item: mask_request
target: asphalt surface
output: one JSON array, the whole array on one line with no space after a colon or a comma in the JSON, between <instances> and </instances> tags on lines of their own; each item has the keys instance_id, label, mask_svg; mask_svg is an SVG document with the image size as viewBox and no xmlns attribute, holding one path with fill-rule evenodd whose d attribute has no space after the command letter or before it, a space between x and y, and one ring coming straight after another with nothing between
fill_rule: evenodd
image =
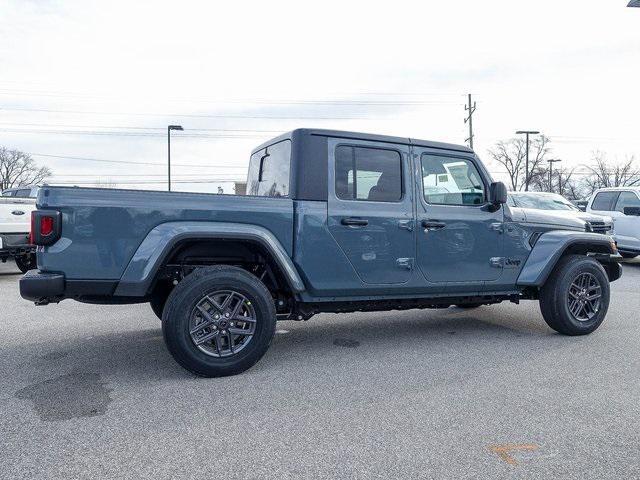
<instances>
[{"instance_id":1,"label":"asphalt surface","mask_svg":"<svg viewBox=\"0 0 640 480\"><path fill-rule=\"evenodd\" d=\"M13 265L0 265L0 478L404 478L640 478L640 262L625 263L623 278L612 285L612 302L607 319L595 334L574 339L556 334L544 325L537 303L504 304L467 311L457 309L329 315L320 315L307 322L279 322L279 331L269 352L255 367L240 376L217 379L197 379L180 368L164 348L159 323L148 306L95 306L69 302L39 308L19 298Z\"/></svg>"}]
</instances>

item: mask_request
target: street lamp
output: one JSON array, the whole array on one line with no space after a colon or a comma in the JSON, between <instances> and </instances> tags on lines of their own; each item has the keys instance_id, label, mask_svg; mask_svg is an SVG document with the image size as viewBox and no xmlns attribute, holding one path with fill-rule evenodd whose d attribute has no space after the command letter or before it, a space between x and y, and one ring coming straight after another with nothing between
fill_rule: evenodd
<instances>
[{"instance_id":1,"label":"street lamp","mask_svg":"<svg viewBox=\"0 0 640 480\"><path fill-rule=\"evenodd\" d=\"M552 183L552 169L553 163L561 162L563 160L559 159L550 159L546 161L549 163L549 191L552 192L553 192Z\"/></svg>"},{"instance_id":2,"label":"street lamp","mask_svg":"<svg viewBox=\"0 0 640 480\"><path fill-rule=\"evenodd\" d=\"M182 126L178 125L170 125L167 127L168 141L168 191L171 191L171 156L170 139L171 137L170 132L173 130L182 131L184 130Z\"/></svg>"},{"instance_id":3,"label":"street lamp","mask_svg":"<svg viewBox=\"0 0 640 480\"><path fill-rule=\"evenodd\" d=\"M529 181L529 136L532 135L538 134L541 132L531 130L527 131L523 130L518 130L520 131L516 131L516 134L526 134L526 151L525 174L525 191L528 191Z\"/></svg>"}]
</instances>

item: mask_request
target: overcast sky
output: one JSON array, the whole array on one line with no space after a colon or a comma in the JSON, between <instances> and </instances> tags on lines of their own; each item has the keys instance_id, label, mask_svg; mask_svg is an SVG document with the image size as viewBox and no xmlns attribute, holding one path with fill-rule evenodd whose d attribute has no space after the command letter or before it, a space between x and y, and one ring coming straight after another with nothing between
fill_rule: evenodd
<instances>
[{"instance_id":1,"label":"overcast sky","mask_svg":"<svg viewBox=\"0 0 640 480\"><path fill-rule=\"evenodd\" d=\"M498 140L510 138L517 129L539 129L552 139L553 155L571 166L587 163L593 150L606 151L612 160L634 154L640 158L640 9L626 8L627 0L587 1L494 1L346 2L140 1L0 1L0 145L33 153L39 163L48 165L56 176L49 181L81 184L103 182L129 188L165 188L166 125L181 124L186 130L172 136L173 179L177 190L213 191L223 180L244 179L251 147L277 134L300 126L346 129L460 143L468 136L463 122L466 93L472 93L478 104L474 122L477 153L486 160L486 151ZM500 168L494 165L489 168L499 178Z\"/></svg>"}]
</instances>

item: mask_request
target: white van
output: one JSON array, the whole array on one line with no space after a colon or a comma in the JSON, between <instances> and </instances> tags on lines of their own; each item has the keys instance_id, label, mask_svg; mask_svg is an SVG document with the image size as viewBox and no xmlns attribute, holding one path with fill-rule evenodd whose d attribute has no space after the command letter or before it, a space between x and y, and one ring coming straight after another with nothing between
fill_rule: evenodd
<instances>
[{"instance_id":1,"label":"white van","mask_svg":"<svg viewBox=\"0 0 640 480\"><path fill-rule=\"evenodd\" d=\"M617 187L599 189L592 195L587 206L587 212L610 216L613 220L613 236L616 241L621 255L626 258L633 258L640 255L640 187Z\"/></svg>"}]
</instances>

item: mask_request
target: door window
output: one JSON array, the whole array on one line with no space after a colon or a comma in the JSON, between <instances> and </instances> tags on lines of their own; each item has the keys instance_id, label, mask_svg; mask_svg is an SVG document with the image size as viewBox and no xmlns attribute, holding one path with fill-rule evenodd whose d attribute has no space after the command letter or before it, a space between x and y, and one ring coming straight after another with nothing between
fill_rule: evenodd
<instances>
[{"instance_id":1,"label":"door window","mask_svg":"<svg viewBox=\"0 0 640 480\"><path fill-rule=\"evenodd\" d=\"M624 207L640 207L640 199L632 192L625 191L621 192L616 204L615 210L624 213Z\"/></svg>"},{"instance_id":2,"label":"door window","mask_svg":"<svg viewBox=\"0 0 640 480\"><path fill-rule=\"evenodd\" d=\"M335 173L336 183L335 188L337 198L345 200L376 201L381 202L398 202L402 196L401 154L395 150L341 145L335 149Z\"/></svg>"},{"instance_id":3,"label":"door window","mask_svg":"<svg viewBox=\"0 0 640 480\"><path fill-rule=\"evenodd\" d=\"M423 194L426 202L431 204L450 205L479 205L485 203L485 188L478 170L472 162L466 159L424 153L421 158Z\"/></svg>"},{"instance_id":4,"label":"door window","mask_svg":"<svg viewBox=\"0 0 640 480\"><path fill-rule=\"evenodd\" d=\"M601 211L613 211L616 200L619 193L615 191L609 192L601 192L597 194L592 203L591 208L592 210Z\"/></svg>"}]
</instances>

